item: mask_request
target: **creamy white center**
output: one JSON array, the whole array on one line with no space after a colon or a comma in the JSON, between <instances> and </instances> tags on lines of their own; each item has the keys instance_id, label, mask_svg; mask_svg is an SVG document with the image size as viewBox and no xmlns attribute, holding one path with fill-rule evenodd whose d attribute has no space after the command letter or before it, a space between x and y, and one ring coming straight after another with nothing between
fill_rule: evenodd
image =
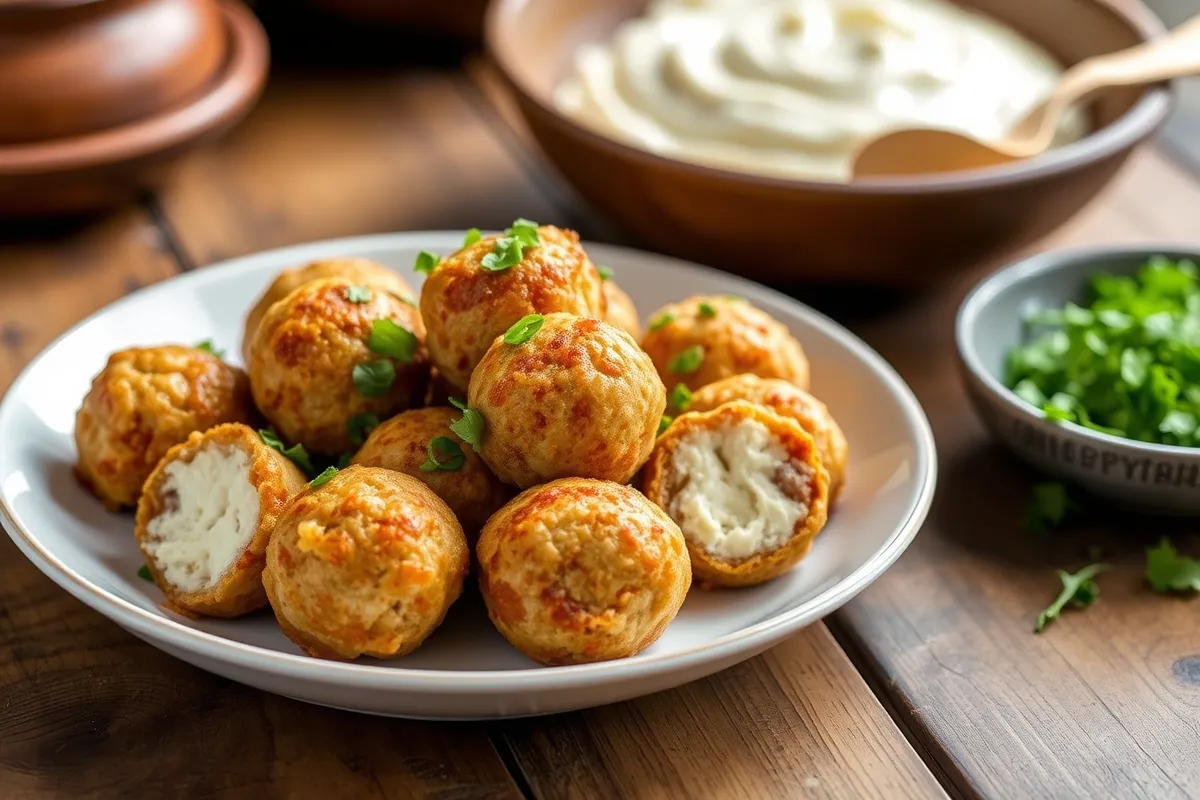
<instances>
[{"instance_id":1,"label":"creamy white center","mask_svg":"<svg viewBox=\"0 0 1200 800\"><path fill-rule=\"evenodd\" d=\"M727 168L784 176L849 181L852 156L863 142L891 129L916 126L946 128L988 139L1004 134L1048 94L1062 70L1050 55L1003 24L941 0L653 0L645 17L623 23L610 43L579 48L574 74L557 89L556 102L562 109L592 125L652 151ZM1079 138L1084 132L1083 117L1072 113L1062 123L1060 142Z\"/></svg>"},{"instance_id":2,"label":"creamy white center","mask_svg":"<svg viewBox=\"0 0 1200 800\"><path fill-rule=\"evenodd\" d=\"M791 537L797 522L807 517L808 504L786 494L781 485L781 473L800 474L806 487L812 472L806 465L794 467L785 448L763 423L753 420L745 420L717 428L692 431L674 449L672 468L685 482L670 502L670 512L689 541L724 560L739 560L776 549Z\"/></svg>"},{"instance_id":3,"label":"creamy white center","mask_svg":"<svg viewBox=\"0 0 1200 800\"><path fill-rule=\"evenodd\" d=\"M174 461L166 467L166 478L161 489L165 510L148 523L149 537L146 548L166 580L183 591L196 592L213 586L236 561L252 537L258 524L259 496L249 478L250 460L241 448L210 446L198 452L190 462Z\"/></svg>"}]
</instances>

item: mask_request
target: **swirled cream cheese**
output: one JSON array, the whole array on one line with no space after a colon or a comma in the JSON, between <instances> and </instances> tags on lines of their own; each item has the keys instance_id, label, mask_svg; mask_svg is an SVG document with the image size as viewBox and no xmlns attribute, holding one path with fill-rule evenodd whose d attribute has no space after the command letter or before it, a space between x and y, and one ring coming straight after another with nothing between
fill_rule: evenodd
<instances>
[{"instance_id":1,"label":"swirled cream cheese","mask_svg":"<svg viewBox=\"0 0 1200 800\"><path fill-rule=\"evenodd\" d=\"M862 143L892 129L910 127L946 128L986 139L1003 135L1050 92L1062 69L1048 53L1003 24L940 0L653 0L645 16L623 23L608 44L584 46L577 54L574 72L556 91L555 102L562 110L597 128L653 152L710 165L772 175L834 181L849 181L853 155ZM1086 129L1081 114L1065 115L1056 143L1080 139Z\"/></svg>"}]
</instances>

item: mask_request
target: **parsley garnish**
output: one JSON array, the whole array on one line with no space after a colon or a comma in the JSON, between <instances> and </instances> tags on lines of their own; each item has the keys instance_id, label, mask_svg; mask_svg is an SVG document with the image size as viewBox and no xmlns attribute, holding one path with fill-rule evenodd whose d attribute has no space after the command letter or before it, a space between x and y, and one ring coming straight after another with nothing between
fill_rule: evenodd
<instances>
[{"instance_id":1,"label":"parsley garnish","mask_svg":"<svg viewBox=\"0 0 1200 800\"><path fill-rule=\"evenodd\" d=\"M333 466L329 466L313 479L309 484L309 488L316 488L325 484L340 471L338 468Z\"/></svg>"},{"instance_id":2,"label":"parsley garnish","mask_svg":"<svg viewBox=\"0 0 1200 800\"><path fill-rule=\"evenodd\" d=\"M1056 527L1061 524L1070 511L1076 510L1078 506L1070 497L1064 484L1056 482L1044 482L1033 486L1030 500L1025 512L1024 525L1027 530L1038 533L1043 533Z\"/></svg>"},{"instance_id":3,"label":"parsley garnish","mask_svg":"<svg viewBox=\"0 0 1200 800\"><path fill-rule=\"evenodd\" d=\"M379 426L380 422L378 416L372 413L366 412L352 416L347 422L348 436L351 443L361 447L372 430Z\"/></svg>"},{"instance_id":4,"label":"parsley garnish","mask_svg":"<svg viewBox=\"0 0 1200 800\"><path fill-rule=\"evenodd\" d=\"M261 428L258 432L261 439L265 444L283 454L305 472L311 474L313 470L313 465L307 452L301 442L289 447L285 446L274 430Z\"/></svg>"},{"instance_id":5,"label":"parsley garnish","mask_svg":"<svg viewBox=\"0 0 1200 800\"><path fill-rule=\"evenodd\" d=\"M500 271L508 269L520 263L523 257L523 245L518 239L509 237L501 237L495 241L493 251L484 255L481 261L482 269L489 271Z\"/></svg>"},{"instance_id":6,"label":"parsley garnish","mask_svg":"<svg viewBox=\"0 0 1200 800\"><path fill-rule=\"evenodd\" d=\"M540 245L540 239L537 223L524 218L517 218L505 232L505 235L516 239L525 247L536 247Z\"/></svg>"},{"instance_id":7,"label":"parsley garnish","mask_svg":"<svg viewBox=\"0 0 1200 800\"><path fill-rule=\"evenodd\" d=\"M660 435L667 430L674 420L673 417L664 414L660 419L657 433Z\"/></svg>"},{"instance_id":8,"label":"parsley garnish","mask_svg":"<svg viewBox=\"0 0 1200 800\"><path fill-rule=\"evenodd\" d=\"M1163 538L1156 547L1147 549L1146 578L1153 590L1160 593L1177 592L1193 592L1200 591L1200 560L1179 554L1168 539Z\"/></svg>"},{"instance_id":9,"label":"parsley garnish","mask_svg":"<svg viewBox=\"0 0 1200 800\"><path fill-rule=\"evenodd\" d=\"M448 427L464 442L471 445L473 450L478 453L481 447L482 437L485 427L485 422L481 413L468 407L456 398L450 398L449 402L464 413L460 419L451 422Z\"/></svg>"},{"instance_id":10,"label":"parsley garnish","mask_svg":"<svg viewBox=\"0 0 1200 800\"><path fill-rule=\"evenodd\" d=\"M352 374L353 383L361 395L365 397L378 397L386 394L390 389L395 379L395 368L393 362L385 357L373 361L361 363L354 366Z\"/></svg>"},{"instance_id":11,"label":"parsley garnish","mask_svg":"<svg viewBox=\"0 0 1200 800\"><path fill-rule=\"evenodd\" d=\"M680 383L673 388L668 398L669 402L681 412L685 412L693 400L693 394L689 388L684 384Z\"/></svg>"},{"instance_id":12,"label":"parsley garnish","mask_svg":"<svg viewBox=\"0 0 1200 800\"><path fill-rule=\"evenodd\" d=\"M1051 605L1040 613L1034 629L1035 633L1041 633L1049 623L1058 618L1062 610L1069 605L1080 608L1084 608L1094 603L1099 594L1099 589L1094 580L1095 576L1109 568L1107 564L1091 564L1072 574L1059 569L1057 573L1062 584L1062 590Z\"/></svg>"},{"instance_id":13,"label":"parsley garnish","mask_svg":"<svg viewBox=\"0 0 1200 800\"><path fill-rule=\"evenodd\" d=\"M479 228L473 228L468 229L464 237L463 247L468 247L478 242L482 239L482 234Z\"/></svg>"},{"instance_id":14,"label":"parsley garnish","mask_svg":"<svg viewBox=\"0 0 1200 800\"><path fill-rule=\"evenodd\" d=\"M428 275L434 271L442 259L435 254L423 250L418 253L415 263L414 268L416 272Z\"/></svg>"},{"instance_id":15,"label":"parsley garnish","mask_svg":"<svg viewBox=\"0 0 1200 800\"><path fill-rule=\"evenodd\" d=\"M672 357L668 363L668 369L674 374L686 374L694 372L700 367L704 360L705 352L702 345L692 345Z\"/></svg>"},{"instance_id":16,"label":"parsley garnish","mask_svg":"<svg viewBox=\"0 0 1200 800\"><path fill-rule=\"evenodd\" d=\"M455 471L461 468L465 462L465 455L458 443L448 437L441 436L431 440L427 448L427 461L420 466L421 472L446 471Z\"/></svg>"},{"instance_id":17,"label":"parsley garnish","mask_svg":"<svg viewBox=\"0 0 1200 800\"><path fill-rule=\"evenodd\" d=\"M143 564L137 571L138 577L146 581L153 582L153 577L148 565Z\"/></svg>"},{"instance_id":18,"label":"parsley garnish","mask_svg":"<svg viewBox=\"0 0 1200 800\"><path fill-rule=\"evenodd\" d=\"M401 363L410 363L413 359L420 342L416 336L406 329L389 319L381 319L373 322L368 341L368 348L375 353L392 357Z\"/></svg>"},{"instance_id":19,"label":"parsley garnish","mask_svg":"<svg viewBox=\"0 0 1200 800\"><path fill-rule=\"evenodd\" d=\"M223 358L225 354L225 351L216 347L210 339L206 339L196 344L194 348L218 358Z\"/></svg>"},{"instance_id":20,"label":"parsley garnish","mask_svg":"<svg viewBox=\"0 0 1200 800\"><path fill-rule=\"evenodd\" d=\"M711 318L716 316L716 309L711 303L705 302L698 303L698 312L700 317L705 318Z\"/></svg>"},{"instance_id":21,"label":"parsley garnish","mask_svg":"<svg viewBox=\"0 0 1200 800\"><path fill-rule=\"evenodd\" d=\"M368 302L372 299L372 293L364 287L356 285L350 285L346 291L346 298L350 303L360 304Z\"/></svg>"},{"instance_id":22,"label":"parsley garnish","mask_svg":"<svg viewBox=\"0 0 1200 800\"><path fill-rule=\"evenodd\" d=\"M658 331L671 323L677 318L674 314L669 312L665 312L649 322L649 331Z\"/></svg>"},{"instance_id":23,"label":"parsley garnish","mask_svg":"<svg viewBox=\"0 0 1200 800\"><path fill-rule=\"evenodd\" d=\"M614 272L610 267L597 265L597 269L603 281L608 281L614 276Z\"/></svg>"},{"instance_id":24,"label":"parsley garnish","mask_svg":"<svg viewBox=\"0 0 1200 800\"><path fill-rule=\"evenodd\" d=\"M506 343L514 345L522 344L530 339L542 328L545 318L540 314L531 314L524 317L512 325L504 335L503 339Z\"/></svg>"}]
</instances>

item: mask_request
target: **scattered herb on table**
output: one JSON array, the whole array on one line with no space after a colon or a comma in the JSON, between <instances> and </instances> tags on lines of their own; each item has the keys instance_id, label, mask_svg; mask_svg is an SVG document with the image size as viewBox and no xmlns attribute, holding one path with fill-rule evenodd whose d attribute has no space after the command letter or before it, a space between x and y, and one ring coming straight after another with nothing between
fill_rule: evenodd
<instances>
[{"instance_id":1,"label":"scattered herb on table","mask_svg":"<svg viewBox=\"0 0 1200 800\"><path fill-rule=\"evenodd\" d=\"M461 468L465 462L465 455L458 443L448 437L440 436L431 440L427 448L427 461L418 467L422 472L445 471L455 471Z\"/></svg>"},{"instance_id":2,"label":"scattered herb on table","mask_svg":"<svg viewBox=\"0 0 1200 800\"><path fill-rule=\"evenodd\" d=\"M1156 257L1149 260L1134 277L1097 274L1090 281L1091 302L1085 307L1069 303L1060 309L1037 312L1026 321L1035 335L1028 343L1011 349L1006 360L1005 382L1019 397L1042 410L1049 420L1073 422L1104 433L1147 442L1200 447L1200 284L1194 262Z\"/></svg>"},{"instance_id":3,"label":"scattered herb on table","mask_svg":"<svg viewBox=\"0 0 1200 800\"><path fill-rule=\"evenodd\" d=\"M1078 509L1078 505L1072 500L1065 485L1058 482L1046 482L1033 485L1030 500L1025 512L1024 525L1027 530L1037 533L1043 533L1058 527L1071 512Z\"/></svg>"},{"instance_id":4,"label":"scattered herb on table","mask_svg":"<svg viewBox=\"0 0 1200 800\"><path fill-rule=\"evenodd\" d=\"M1146 578L1153 590L1160 593L1179 592L1200 592L1200 560L1180 554L1168 539L1163 538L1156 547L1148 548L1146 554Z\"/></svg>"},{"instance_id":5,"label":"scattered herb on table","mask_svg":"<svg viewBox=\"0 0 1200 800\"><path fill-rule=\"evenodd\" d=\"M314 468L308 453L302 443L296 443L290 447L286 446L273 429L260 429L258 432L261 439L265 444L281 453L308 474L312 473Z\"/></svg>"},{"instance_id":6,"label":"scattered herb on table","mask_svg":"<svg viewBox=\"0 0 1200 800\"><path fill-rule=\"evenodd\" d=\"M1059 617L1060 613L1068 606L1086 608L1095 602L1099 595L1099 588L1095 581L1095 576L1109 568L1107 564L1091 564L1072 574L1062 570L1056 571L1062 584L1062 589L1053 603L1040 613L1034 629L1035 634L1042 632L1046 626Z\"/></svg>"}]
</instances>

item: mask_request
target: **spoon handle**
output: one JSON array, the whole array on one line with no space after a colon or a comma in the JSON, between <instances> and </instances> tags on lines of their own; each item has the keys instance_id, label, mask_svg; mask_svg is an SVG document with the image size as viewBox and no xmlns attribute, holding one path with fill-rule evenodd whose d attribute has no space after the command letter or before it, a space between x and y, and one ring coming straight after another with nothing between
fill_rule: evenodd
<instances>
[{"instance_id":1,"label":"spoon handle","mask_svg":"<svg viewBox=\"0 0 1200 800\"><path fill-rule=\"evenodd\" d=\"M1186 21L1159 38L1138 46L1084 60L1067 72L1054 95L1076 100L1097 89L1107 86L1120 86L1148 83L1200 73L1200 14Z\"/></svg>"}]
</instances>

